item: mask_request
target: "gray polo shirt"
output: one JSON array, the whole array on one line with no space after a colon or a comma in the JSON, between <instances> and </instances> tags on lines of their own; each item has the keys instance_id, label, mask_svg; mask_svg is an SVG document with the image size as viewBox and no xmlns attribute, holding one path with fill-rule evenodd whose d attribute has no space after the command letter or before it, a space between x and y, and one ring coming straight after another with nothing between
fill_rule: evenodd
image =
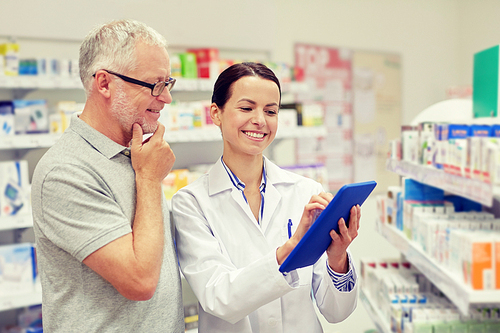
<instances>
[{"instance_id":1,"label":"gray polo shirt","mask_svg":"<svg viewBox=\"0 0 500 333\"><path fill-rule=\"evenodd\" d=\"M159 282L154 296L148 301L130 301L117 292L114 287L81 262L89 255L103 246L132 231L136 201L135 174L131 164L129 150L111 140L74 115L70 126L54 146L47 151L36 166L32 182L32 202L37 255L42 288L42 304L44 332L184 332L180 279L168 209L164 198L162 204L165 227L165 245L163 262Z\"/></svg>"}]
</instances>

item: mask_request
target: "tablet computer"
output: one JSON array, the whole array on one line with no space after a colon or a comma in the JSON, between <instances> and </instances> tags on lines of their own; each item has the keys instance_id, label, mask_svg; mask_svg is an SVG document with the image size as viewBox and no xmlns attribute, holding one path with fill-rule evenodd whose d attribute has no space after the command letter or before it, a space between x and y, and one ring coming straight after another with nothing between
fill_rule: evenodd
<instances>
[{"instance_id":1,"label":"tablet computer","mask_svg":"<svg viewBox=\"0 0 500 333\"><path fill-rule=\"evenodd\" d=\"M374 189L376 185L376 181L369 181L344 185L336 194L329 204L321 213L297 245L292 251L279 268L279 272L289 272L296 269L312 265L321 257L331 243L331 238L329 232L333 229L337 232L339 232L338 222L341 217L346 221L346 225L349 225L350 210L353 206L362 204Z\"/></svg>"}]
</instances>

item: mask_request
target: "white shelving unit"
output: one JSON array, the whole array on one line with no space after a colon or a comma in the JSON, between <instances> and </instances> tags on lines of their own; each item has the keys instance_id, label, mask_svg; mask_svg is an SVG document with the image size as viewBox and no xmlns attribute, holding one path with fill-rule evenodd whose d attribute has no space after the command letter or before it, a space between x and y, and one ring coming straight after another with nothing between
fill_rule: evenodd
<instances>
[{"instance_id":1,"label":"white shelving unit","mask_svg":"<svg viewBox=\"0 0 500 333\"><path fill-rule=\"evenodd\" d=\"M0 311L4 311L23 307L27 307L35 305L41 304L42 300L42 296L41 292L31 292L33 293L19 294L8 296L0 297Z\"/></svg>"},{"instance_id":2,"label":"white shelving unit","mask_svg":"<svg viewBox=\"0 0 500 333\"><path fill-rule=\"evenodd\" d=\"M0 150L17 149L29 149L46 148L50 147L60 138L61 134L28 134L23 135L0 136ZM187 130L167 131L164 136L165 140L171 143L180 142L221 141L221 135L218 127L211 128ZM307 127L298 126L300 127L289 128L278 131L276 139L290 138L314 137L327 135L325 126Z\"/></svg>"},{"instance_id":3,"label":"white shelving unit","mask_svg":"<svg viewBox=\"0 0 500 333\"><path fill-rule=\"evenodd\" d=\"M15 149L29 149L46 148L50 147L58 140L61 135L59 134L28 134L26 135L20 135L0 136L0 150Z\"/></svg>"},{"instance_id":4,"label":"white shelving unit","mask_svg":"<svg viewBox=\"0 0 500 333\"><path fill-rule=\"evenodd\" d=\"M380 333L391 333L390 325L385 319L375 304L371 297L367 292L360 288L360 299L370 317L375 325L377 329Z\"/></svg>"},{"instance_id":5,"label":"white shelving unit","mask_svg":"<svg viewBox=\"0 0 500 333\"><path fill-rule=\"evenodd\" d=\"M33 225L31 213L27 214L17 215L4 217L0 217L0 231L16 229L27 228L32 227Z\"/></svg>"},{"instance_id":6,"label":"white shelving unit","mask_svg":"<svg viewBox=\"0 0 500 333\"><path fill-rule=\"evenodd\" d=\"M438 169L423 166L403 161L388 159L386 165L388 170L395 172L402 176L409 177L415 180L428 185L440 188L451 193L464 197L482 204L486 206L491 207L493 203L493 198L500 195L500 188L481 181L450 174Z\"/></svg>"},{"instance_id":7,"label":"white shelving unit","mask_svg":"<svg viewBox=\"0 0 500 333\"><path fill-rule=\"evenodd\" d=\"M212 141L220 141L222 138L218 127L187 130L171 131L167 131L164 136L165 140L170 143L177 142L189 142ZM295 138L326 136L326 127L322 126L309 127L301 126L292 128L278 129L276 139Z\"/></svg>"},{"instance_id":8,"label":"white shelving unit","mask_svg":"<svg viewBox=\"0 0 500 333\"><path fill-rule=\"evenodd\" d=\"M477 304L496 304L500 303L500 290L484 290L478 291L473 289L467 285L455 275L431 258L421 249L419 245L409 240L403 233L392 226L384 224L378 224L378 231L393 245L404 255L406 259L414 265L420 272L424 273L429 280L447 296L450 301L452 301L463 314L468 313L470 305Z\"/></svg>"}]
</instances>

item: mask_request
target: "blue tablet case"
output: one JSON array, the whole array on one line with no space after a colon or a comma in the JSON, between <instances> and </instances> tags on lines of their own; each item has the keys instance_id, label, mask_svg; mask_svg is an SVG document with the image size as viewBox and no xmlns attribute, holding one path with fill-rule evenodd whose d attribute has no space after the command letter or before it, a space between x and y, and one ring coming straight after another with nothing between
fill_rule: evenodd
<instances>
[{"instance_id":1,"label":"blue tablet case","mask_svg":"<svg viewBox=\"0 0 500 333\"><path fill-rule=\"evenodd\" d=\"M282 264L279 269L280 272L289 272L296 269L312 265L321 257L331 243L330 230L339 231L338 224L339 219L343 217L348 227L349 223L350 211L354 205L361 205L374 189L376 185L376 181L363 182L344 185L337 193L325 209L321 213L313 224Z\"/></svg>"}]
</instances>

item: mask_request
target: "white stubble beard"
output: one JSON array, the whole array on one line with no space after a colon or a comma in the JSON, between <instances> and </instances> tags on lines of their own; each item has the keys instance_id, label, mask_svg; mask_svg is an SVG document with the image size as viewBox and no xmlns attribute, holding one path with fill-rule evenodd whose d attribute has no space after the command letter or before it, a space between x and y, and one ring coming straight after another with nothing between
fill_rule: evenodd
<instances>
[{"instance_id":1,"label":"white stubble beard","mask_svg":"<svg viewBox=\"0 0 500 333\"><path fill-rule=\"evenodd\" d=\"M148 124L145 117L138 117L136 114L137 109L133 105L128 97L125 92L123 85L117 85L117 88L115 98L112 103L110 109L111 113L119 122L123 129L132 131L133 125L134 123L138 123L142 128L144 134L154 133L157 128L157 123L152 124Z\"/></svg>"}]
</instances>

